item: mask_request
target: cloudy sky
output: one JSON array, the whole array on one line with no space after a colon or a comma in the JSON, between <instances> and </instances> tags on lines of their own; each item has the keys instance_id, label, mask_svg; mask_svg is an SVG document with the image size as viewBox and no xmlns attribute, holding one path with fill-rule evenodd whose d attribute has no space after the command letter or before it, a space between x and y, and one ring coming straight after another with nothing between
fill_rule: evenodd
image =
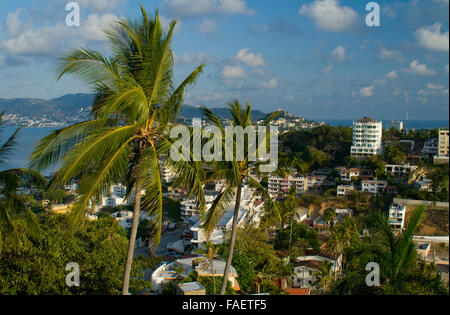
<instances>
[{"instance_id":1,"label":"cloudy sky","mask_svg":"<svg viewBox=\"0 0 450 315\"><path fill-rule=\"evenodd\" d=\"M233 98L251 102L255 108L268 112L282 107L293 113L313 119L355 119L367 115L380 119L404 119L405 89L410 88L410 119L447 119L449 111L449 29L448 0L389 0L378 1L381 7L381 26L369 28L365 22L367 0L142 0L145 7L151 12L158 7L165 23L176 17L179 21L173 41L173 47L176 57L176 76L179 81L201 62L207 62L206 71L186 99L186 104L222 107ZM56 59L74 47L85 46L108 53L108 45L100 28L120 17L139 17L138 0L78 0L81 10L81 24L77 29L66 25L66 0L0 0L0 98L19 98L28 97L49 99L68 93L90 92L82 83L69 78L56 82Z\"/></svg>"}]
</instances>

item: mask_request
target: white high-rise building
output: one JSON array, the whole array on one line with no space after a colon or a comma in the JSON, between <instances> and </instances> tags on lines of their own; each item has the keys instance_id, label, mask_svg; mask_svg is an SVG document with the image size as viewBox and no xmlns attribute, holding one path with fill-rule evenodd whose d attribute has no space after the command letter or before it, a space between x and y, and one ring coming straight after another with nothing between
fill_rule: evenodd
<instances>
[{"instance_id":1,"label":"white high-rise building","mask_svg":"<svg viewBox=\"0 0 450 315\"><path fill-rule=\"evenodd\" d=\"M441 157L449 157L449 128L440 128L439 130L439 134L438 147L439 145L438 152L438 156Z\"/></svg>"},{"instance_id":2,"label":"white high-rise building","mask_svg":"<svg viewBox=\"0 0 450 315\"><path fill-rule=\"evenodd\" d=\"M399 131L403 131L404 129L404 122L402 121L396 120L392 120L391 123L391 128L393 128Z\"/></svg>"},{"instance_id":3,"label":"white high-rise building","mask_svg":"<svg viewBox=\"0 0 450 315\"><path fill-rule=\"evenodd\" d=\"M353 123L353 144L351 148L351 155L355 157L366 157L380 154L382 150L382 122L377 121L371 118L365 117L358 121Z\"/></svg>"}]
</instances>

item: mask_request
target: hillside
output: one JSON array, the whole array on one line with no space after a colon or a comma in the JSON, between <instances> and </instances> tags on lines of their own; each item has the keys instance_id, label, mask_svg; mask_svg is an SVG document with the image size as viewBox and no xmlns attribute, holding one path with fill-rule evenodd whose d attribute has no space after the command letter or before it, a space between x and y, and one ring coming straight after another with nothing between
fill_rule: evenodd
<instances>
[{"instance_id":1,"label":"hillside","mask_svg":"<svg viewBox=\"0 0 450 315\"><path fill-rule=\"evenodd\" d=\"M61 97L49 100L28 98L8 99L0 99L0 112L5 112L5 125L17 125L24 124L28 126L46 126L55 125L60 126L83 121L89 118L90 110L94 96L93 94L68 94ZM203 117L202 111L199 107L184 105L179 115L179 119L190 119ZM227 108L212 108L212 111L219 117L225 119L232 118ZM252 116L254 120L259 120L264 118L267 114L257 110L252 110Z\"/></svg>"}]
</instances>

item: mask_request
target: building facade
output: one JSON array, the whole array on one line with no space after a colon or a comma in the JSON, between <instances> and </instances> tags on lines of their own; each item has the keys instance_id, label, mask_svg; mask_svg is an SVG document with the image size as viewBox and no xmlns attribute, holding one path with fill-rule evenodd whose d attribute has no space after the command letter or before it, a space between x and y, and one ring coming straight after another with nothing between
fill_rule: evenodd
<instances>
[{"instance_id":1,"label":"building facade","mask_svg":"<svg viewBox=\"0 0 450 315\"><path fill-rule=\"evenodd\" d=\"M439 130L438 150L438 157L449 157L449 128L442 128L440 129Z\"/></svg>"},{"instance_id":2,"label":"building facade","mask_svg":"<svg viewBox=\"0 0 450 315\"><path fill-rule=\"evenodd\" d=\"M367 157L380 154L382 150L382 122L377 121L371 118L365 117L358 121L353 123L353 144L351 148L351 155L355 157Z\"/></svg>"}]
</instances>

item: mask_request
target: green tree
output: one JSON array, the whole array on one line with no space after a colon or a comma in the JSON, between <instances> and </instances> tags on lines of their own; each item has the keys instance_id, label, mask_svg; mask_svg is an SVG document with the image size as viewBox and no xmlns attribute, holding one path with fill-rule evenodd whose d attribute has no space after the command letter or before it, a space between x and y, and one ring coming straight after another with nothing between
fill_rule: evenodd
<instances>
[{"instance_id":1,"label":"green tree","mask_svg":"<svg viewBox=\"0 0 450 315\"><path fill-rule=\"evenodd\" d=\"M71 225L67 216L48 213L38 216L41 229L41 237L39 242L27 238L18 246L8 242L0 256L0 294L5 295L116 295L120 294L123 283L122 276L125 268L128 239L125 232L114 219L110 217L93 221L87 221L80 229L74 230ZM136 257L133 265L130 291L136 294L142 293L150 287L151 283L144 280L143 270L147 268L155 268L159 262L160 258L152 258ZM76 262L80 268L80 287L68 287L65 282L66 277L69 272L65 270L67 263ZM19 221L18 226L22 228L25 221ZM19 232L22 236L25 232L19 228Z\"/></svg>"},{"instance_id":2,"label":"green tree","mask_svg":"<svg viewBox=\"0 0 450 315\"><path fill-rule=\"evenodd\" d=\"M246 180L253 187L263 194L266 201L275 212L279 210L265 189L251 174L252 170L258 172L258 163L253 163L249 161L249 155L254 153L245 148L243 153L236 145L236 139L233 139L232 148L233 155L241 152L245 158L241 161L236 161L235 157L233 161L213 162L213 178L217 180L225 180L228 186L218 196L213 202L211 207L207 213L203 225L209 236L223 215L226 208L234 199L235 205L232 227L231 240L228 257L224 273L222 287L220 292L221 296L225 294L228 276L233 257L237 231L238 217L241 205L241 197L243 184ZM251 114L251 106L248 102L243 109L238 100L228 104L230 112L233 118L232 123L233 127L241 127L244 129L252 125ZM225 129L217 116L208 108L204 107L203 112L207 119L222 132L222 139L225 139ZM264 126L268 126L271 120L279 114L275 113L266 118ZM228 145L225 140L223 146L224 151Z\"/></svg>"},{"instance_id":3,"label":"green tree","mask_svg":"<svg viewBox=\"0 0 450 315\"><path fill-rule=\"evenodd\" d=\"M317 270L314 274L317 280L312 284L314 285L318 288L322 289L326 292L334 279L334 274L332 270L332 264L328 261L323 261L318 267L318 272Z\"/></svg>"},{"instance_id":4,"label":"green tree","mask_svg":"<svg viewBox=\"0 0 450 315\"><path fill-rule=\"evenodd\" d=\"M215 277L214 262L217 259L219 250L216 248L212 242L208 241L206 244L206 250L200 249L196 251L201 254L203 257L199 260L200 264L200 268L202 271L211 270L211 274ZM216 295L216 282L217 281L213 280L213 294Z\"/></svg>"},{"instance_id":5,"label":"green tree","mask_svg":"<svg viewBox=\"0 0 450 315\"><path fill-rule=\"evenodd\" d=\"M83 222L85 212L94 198L106 194L109 185L120 179L127 184L128 198L134 193L134 214L123 284L122 294L128 294L129 283L139 216L141 209L149 212L153 220L154 232L152 236L154 245L159 245L162 220L162 211L163 197L159 158L167 154L167 127L174 122L182 104L185 89L196 81L204 66L200 64L177 88L174 84L173 73L174 59L171 44L172 35L177 21L172 21L167 32L164 31L157 11L151 20L141 5L142 18L138 20L125 19L115 22L105 33L109 40L113 53L111 57L104 56L99 52L88 49L78 49L62 58L59 79L67 74L72 74L87 82L96 92L92 113L93 119L55 131L41 141L32 154L32 167L43 169L55 164L63 158L62 167L58 172L52 185L59 186L68 182L75 177L80 177L79 196L71 213L73 222L78 223ZM147 194L141 196L143 188Z\"/></svg>"},{"instance_id":6,"label":"green tree","mask_svg":"<svg viewBox=\"0 0 450 315\"><path fill-rule=\"evenodd\" d=\"M428 272L424 272L423 264L418 260L416 246L412 240L414 232L419 225L424 215L425 207L420 206L414 211L401 235L396 236L391 229L387 216L379 212L371 215L367 221L371 237L362 239L347 250L345 254L346 266L346 272L344 276L333 284L331 292L335 294L386 294L390 295L409 294L449 294L439 279L436 269L430 271L431 266L427 267ZM381 286L377 288L369 288L365 283L367 272L364 267L370 262L376 262L380 267L380 274Z\"/></svg>"},{"instance_id":7,"label":"green tree","mask_svg":"<svg viewBox=\"0 0 450 315\"><path fill-rule=\"evenodd\" d=\"M18 193L18 188L23 187L44 188L46 181L38 172L27 169L8 169L0 171L0 253L1 251L3 242L6 238L18 245L21 240L20 233L17 226L17 220L23 220L25 224L23 227L26 232L26 236L36 239L40 236L40 230L36 216L30 208L30 204L25 196ZM15 131L0 148L0 167L6 165L17 144L17 140L23 127L19 127ZM3 124L3 113L0 113L0 129Z\"/></svg>"}]
</instances>

